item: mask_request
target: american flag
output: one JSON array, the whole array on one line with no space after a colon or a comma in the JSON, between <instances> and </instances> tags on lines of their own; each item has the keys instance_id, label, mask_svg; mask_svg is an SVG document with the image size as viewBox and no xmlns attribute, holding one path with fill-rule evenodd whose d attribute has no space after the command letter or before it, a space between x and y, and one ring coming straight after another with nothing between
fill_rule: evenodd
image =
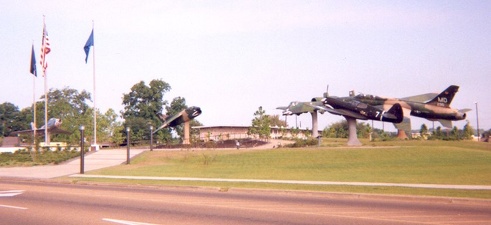
<instances>
[{"instance_id":1,"label":"american flag","mask_svg":"<svg viewBox=\"0 0 491 225\"><path fill-rule=\"evenodd\" d=\"M48 65L46 61L46 55L51 52L49 51L51 50L50 48L48 34L46 29L46 25L44 23L43 32L42 42L41 53L41 57L40 63L42 67L43 71L43 76L45 76Z\"/></svg>"}]
</instances>

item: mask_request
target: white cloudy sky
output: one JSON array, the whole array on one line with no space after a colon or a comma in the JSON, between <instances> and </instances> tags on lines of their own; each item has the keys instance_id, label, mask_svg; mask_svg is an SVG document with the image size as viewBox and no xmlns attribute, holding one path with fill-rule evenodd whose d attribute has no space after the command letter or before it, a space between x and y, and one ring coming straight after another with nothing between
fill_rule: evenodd
<instances>
[{"instance_id":1,"label":"white cloudy sky","mask_svg":"<svg viewBox=\"0 0 491 225\"><path fill-rule=\"evenodd\" d=\"M451 106L455 108L471 108L468 118L476 128L475 101L479 104L480 128L491 129L491 107L489 97L491 93L491 2L487 1L266 1L168 1L153 0L129 1L120 0L108 1L72 0L68 1L32 0L11 1L1 0L0 15L0 38L3 48L0 54L2 85L0 92L0 103L11 102L23 109L32 103L32 76L29 72L31 45L35 45L38 63L44 14L52 50L48 57L48 87L58 89L69 87L92 92L92 58L86 65L83 48L92 28L92 20L95 25L95 46L98 108L104 111L110 108L120 112L123 93L128 93L133 85L143 80L147 83L153 79L161 79L170 84L173 89L164 96L169 101L178 96L186 98L187 104L200 106L204 113L197 119L205 125L249 125L258 106L263 106L267 114L281 114L275 107L285 105L294 100L307 101L322 94L328 84L330 95L346 96L350 90L390 97L403 97L431 92L440 92L453 83L461 87ZM319 117L320 128L341 120L339 116L325 114ZM41 76L36 81L36 97L42 96L44 84ZM304 127L311 127L309 114L297 117ZM415 118L413 128L419 128L422 122L432 124ZM288 118L290 125L294 124L294 118ZM463 121L454 124L461 128ZM382 127L382 123L376 123L374 127Z\"/></svg>"}]
</instances>

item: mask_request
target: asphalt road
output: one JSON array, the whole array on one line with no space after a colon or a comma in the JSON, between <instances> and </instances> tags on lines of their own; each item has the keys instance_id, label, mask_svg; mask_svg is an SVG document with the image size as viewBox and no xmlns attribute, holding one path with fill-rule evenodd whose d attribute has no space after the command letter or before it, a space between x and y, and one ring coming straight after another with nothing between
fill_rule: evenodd
<instances>
[{"instance_id":1,"label":"asphalt road","mask_svg":"<svg viewBox=\"0 0 491 225\"><path fill-rule=\"evenodd\" d=\"M10 179L0 178L0 224L283 224L450 224L491 224L491 201L452 200L441 198L388 197L365 195L329 194L302 192L238 190L221 191L217 189L127 186L93 185L57 183L51 181Z\"/></svg>"}]
</instances>

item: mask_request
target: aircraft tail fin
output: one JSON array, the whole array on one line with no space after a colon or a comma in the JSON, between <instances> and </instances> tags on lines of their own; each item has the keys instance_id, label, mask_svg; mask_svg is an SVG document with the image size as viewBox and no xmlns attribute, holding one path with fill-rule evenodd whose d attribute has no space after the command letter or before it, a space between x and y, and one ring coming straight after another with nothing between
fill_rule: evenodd
<instances>
[{"instance_id":1,"label":"aircraft tail fin","mask_svg":"<svg viewBox=\"0 0 491 225\"><path fill-rule=\"evenodd\" d=\"M325 98L329 97L328 91L329 87L329 85L327 85L326 90L326 91L323 95L324 99Z\"/></svg>"},{"instance_id":2,"label":"aircraft tail fin","mask_svg":"<svg viewBox=\"0 0 491 225\"><path fill-rule=\"evenodd\" d=\"M453 85L450 86L431 100L426 103L429 104L438 106L443 107L450 108L450 105L456 93L458 92L459 86Z\"/></svg>"}]
</instances>

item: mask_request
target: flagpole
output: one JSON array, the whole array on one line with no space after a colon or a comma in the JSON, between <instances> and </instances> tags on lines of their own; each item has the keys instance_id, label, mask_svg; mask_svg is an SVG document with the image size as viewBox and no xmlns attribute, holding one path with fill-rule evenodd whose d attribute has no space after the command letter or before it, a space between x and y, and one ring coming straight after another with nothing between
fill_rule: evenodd
<instances>
[{"instance_id":1,"label":"flagpole","mask_svg":"<svg viewBox=\"0 0 491 225\"><path fill-rule=\"evenodd\" d=\"M31 72L33 76L33 126L31 127L33 130L33 146L35 146L36 128L36 114L35 87L35 81L37 76L37 72L35 64L36 64L35 60L35 56L34 47L32 43L31 62Z\"/></svg>"},{"instance_id":2,"label":"flagpole","mask_svg":"<svg viewBox=\"0 0 491 225\"><path fill-rule=\"evenodd\" d=\"M48 132L48 102L47 79L47 75L45 65L43 65L44 86L45 102L45 126L44 124L45 130L45 146L49 146L49 141L50 143ZM46 58L45 47L47 46L44 46L45 40L46 31L45 28L46 28L45 23L45 16L43 16L43 48L42 46L43 53L42 53L44 56L43 63L46 63Z\"/></svg>"},{"instance_id":3,"label":"flagpole","mask_svg":"<svg viewBox=\"0 0 491 225\"><path fill-rule=\"evenodd\" d=\"M33 130L33 146L35 146L36 129L36 109L35 92L35 80L36 76L33 76L33 126L31 127Z\"/></svg>"},{"instance_id":4,"label":"flagpole","mask_svg":"<svg viewBox=\"0 0 491 225\"><path fill-rule=\"evenodd\" d=\"M47 85L47 75L46 71L43 72L44 78L44 85L45 103L45 126L44 124L45 130L45 146L49 146L49 141L48 128L48 102Z\"/></svg>"},{"instance_id":5,"label":"flagpole","mask_svg":"<svg viewBox=\"0 0 491 225\"><path fill-rule=\"evenodd\" d=\"M95 44L93 44L93 82L94 104L93 108L94 112L93 118L94 130L94 140L93 144L95 152L96 151L100 150L99 149L97 145L97 123L96 121L97 117L96 98L96 81L95 62ZM94 31L94 21L92 21L93 23L93 33Z\"/></svg>"}]
</instances>

